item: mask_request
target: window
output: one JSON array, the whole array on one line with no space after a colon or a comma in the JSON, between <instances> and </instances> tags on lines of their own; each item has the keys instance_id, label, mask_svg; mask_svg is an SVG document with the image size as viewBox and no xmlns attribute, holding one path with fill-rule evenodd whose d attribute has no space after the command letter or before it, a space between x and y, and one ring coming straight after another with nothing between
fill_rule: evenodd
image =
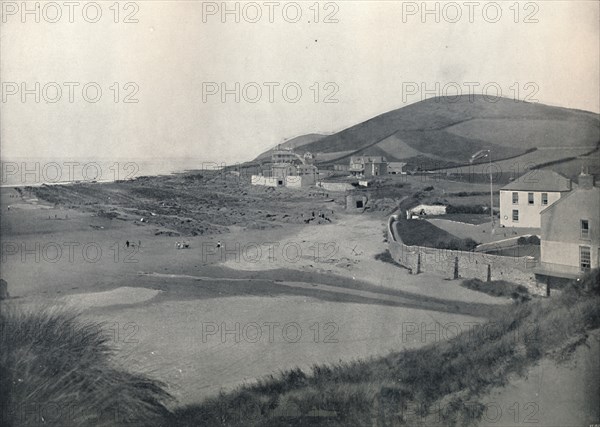
<instances>
[{"instance_id":1,"label":"window","mask_svg":"<svg viewBox=\"0 0 600 427\"><path fill-rule=\"evenodd\" d=\"M512 221L514 222L518 222L519 218L519 211L517 210L513 210L512 213Z\"/></svg>"},{"instance_id":2,"label":"window","mask_svg":"<svg viewBox=\"0 0 600 427\"><path fill-rule=\"evenodd\" d=\"M528 193L528 203L529 205L533 205L534 203L534 193Z\"/></svg>"},{"instance_id":3,"label":"window","mask_svg":"<svg viewBox=\"0 0 600 427\"><path fill-rule=\"evenodd\" d=\"M580 270L583 272L590 270L591 266L591 261L590 248L585 246L580 246Z\"/></svg>"},{"instance_id":4,"label":"window","mask_svg":"<svg viewBox=\"0 0 600 427\"><path fill-rule=\"evenodd\" d=\"M518 204L518 192L513 192L512 195L512 203L514 204Z\"/></svg>"},{"instance_id":5,"label":"window","mask_svg":"<svg viewBox=\"0 0 600 427\"><path fill-rule=\"evenodd\" d=\"M589 221L587 220L583 220L583 218L580 222L581 238L584 239L588 239L589 237Z\"/></svg>"},{"instance_id":6,"label":"window","mask_svg":"<svg viewBox=\"0 0 600 427\"><path fill-rule=\"evenodd\" d=\"M542 205L548 205L548 194L546 193L542 193L541 196L541 201Z\"/></svg>"}]
</instances>

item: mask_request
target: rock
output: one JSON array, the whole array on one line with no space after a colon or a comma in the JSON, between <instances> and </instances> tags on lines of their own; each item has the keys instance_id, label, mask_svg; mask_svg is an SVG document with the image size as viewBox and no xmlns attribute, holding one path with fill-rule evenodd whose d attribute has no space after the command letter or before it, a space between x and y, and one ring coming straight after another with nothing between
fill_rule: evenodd
<instances>
[{"instance_id":1,"label":"rock","mask_svg":"<svg viewBox=\"0 0 600 427\"><path fill-rule=\"evenodd\" d=\"M6 281L2 279L0 279L0 300L8 299L9 297L8 286Z\"/></svg>"}]
</instances>

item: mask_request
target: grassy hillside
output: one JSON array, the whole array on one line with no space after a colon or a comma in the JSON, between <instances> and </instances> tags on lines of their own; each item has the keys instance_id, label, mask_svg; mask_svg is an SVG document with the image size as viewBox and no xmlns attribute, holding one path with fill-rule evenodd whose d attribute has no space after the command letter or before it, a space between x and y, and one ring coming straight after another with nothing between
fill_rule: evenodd
<instances>
[{"instance_id":1,"label":"grassy hillside","mask_svg":"<svg viewBox=\"0 0 600 427\"><path fill-rule=\"evenodd\" d=\"M537 103L516 102L506 97L491 103L480 95L470 99L466 95L455 100L450 98L433 98L388 112L334 134L313 140L298 141L292 145L299 152L309 151L323 154L316 159L322 163L344 162L353 154L385 155L391 161L408 160L410 169L422 164L423 168L444 167L466 163L473 153L485 147L494 151L494 160L513 158L532 150L544 148L536 158L539 163L558 160L566 156L555 147L572 148L577 147L578 152L585 152L597 146L600 139L600 120L597 114L583 111L549 106Z\"/></svg>"},{"instance_id":2,"label":"grassy hillside","mask_svg":"<svg viewBox=\"0 0 600 427\"><path fill-rule=\"evenodd\" d=\"M327 135L317 134L311 134L303 135L287 140L279 145L284 148L288 148L295 149L303 146L323 139ZM253 160L255 161L270 160L271 154L275 147L262 153Z\"/></svg>"},{"instance_id":3,"label":"grassy hillside","mask_svg":"<svg viewBox=\"0 0 600 427\"><path fill-rule=\"evenodd\" d=\"M588 332L600 327L600 274L596 269L580 282L571 284L560 296L507 306L504 312L486 324L462 333L447 341L431 338L431 344L418 349L392 353L384 357L352 362L341 362L332 366L315 365L310 373L296 369L263 379L252 385L243 386L233 392L219 395L202 403L175 411L170 424L179 426L214 425L240 426L244 425L277 426L325 425L330 426L363 425L475 425L485 407L477 399L494 387L507 384L509 375L520 375L543 357L565 358L587 339Z\"/></svg>"}]
</instances>

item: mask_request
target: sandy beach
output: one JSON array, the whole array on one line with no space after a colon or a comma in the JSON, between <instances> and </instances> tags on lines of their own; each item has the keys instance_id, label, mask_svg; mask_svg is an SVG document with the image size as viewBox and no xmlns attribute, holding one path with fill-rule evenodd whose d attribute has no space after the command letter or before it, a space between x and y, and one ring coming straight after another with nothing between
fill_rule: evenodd
<instances>
[{"instance_id":1,"label":"sandy beach","mask_svg":"<svg viewBox=\"0 0 600 427\"><path fill-rule=\"evenodd\" d=\"M180 404L195 403L216 393L292 367L308 368L314 364L356 360L450 338L455 334L443 325L465 325L471 322L483 322L495 306L510 302L460 287L459 283L428 275L413 276L398 266L374 259L387 248L383 235L384 215L356 215L335 211L336 222L317 225L292 224L260 230L234 227L226 234L178 237L156 232L156 226L131 220L108 219L83 210L51 205L28 195L21 197L15 189L2 188L3 277L9 284L10 304L30 307L53 305L77 311L90 320L102 322L102 330L110 335L116 351L114 361L132 371L146 373L165 382ZM189 249L175 249L176 241L189 242Z\"/></svg>"}]
</instances>

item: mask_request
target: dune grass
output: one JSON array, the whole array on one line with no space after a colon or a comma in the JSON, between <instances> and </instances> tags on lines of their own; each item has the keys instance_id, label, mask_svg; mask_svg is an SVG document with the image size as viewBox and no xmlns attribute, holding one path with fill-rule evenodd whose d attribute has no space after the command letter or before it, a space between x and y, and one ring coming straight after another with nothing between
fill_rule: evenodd
<instances>
[{"instance_id":1,"label":"dune grass","mask_svg":"<svg viewBox=\"0 0 600 427\"><path fill-rule=\"evenodd\" d=\"M451 425L475 423L482 414L483 405L477 403L477 399L495 386L507 384L509 374L520 374L544 356L566 355L586 339L588 331L600 327L600 293L598 285L599 275L596 269L581 282L574 283L559 296L508 306L502 315L483 326L466 331L449 340L437 341L418 349L392 353L384 357L314 367L308 373L295 369L262 379L256 383L242 386L236 390L175 411L170 420L172 426L220 425L235 426L323 425L334 426L359 425Z\"/></svg>"},{"instance_id":2,"label":"dune grass","mask_svg":"<svg viewBox=\"0 0 600 427\"><path fill-rule=\"evenodd\" d=\"M169 414L166 405L171 399L163 384L140 375L129 373L116 367L110 360L111 353L110 338L100 332L100 325L82 321L76 314L50 308L44 308L37 311L23 311L3 305L0 312L0 425L6 426L43 425L67 426L74 425L112 426L116 425L151 426Z\"/></svg>"}]
</instances>

